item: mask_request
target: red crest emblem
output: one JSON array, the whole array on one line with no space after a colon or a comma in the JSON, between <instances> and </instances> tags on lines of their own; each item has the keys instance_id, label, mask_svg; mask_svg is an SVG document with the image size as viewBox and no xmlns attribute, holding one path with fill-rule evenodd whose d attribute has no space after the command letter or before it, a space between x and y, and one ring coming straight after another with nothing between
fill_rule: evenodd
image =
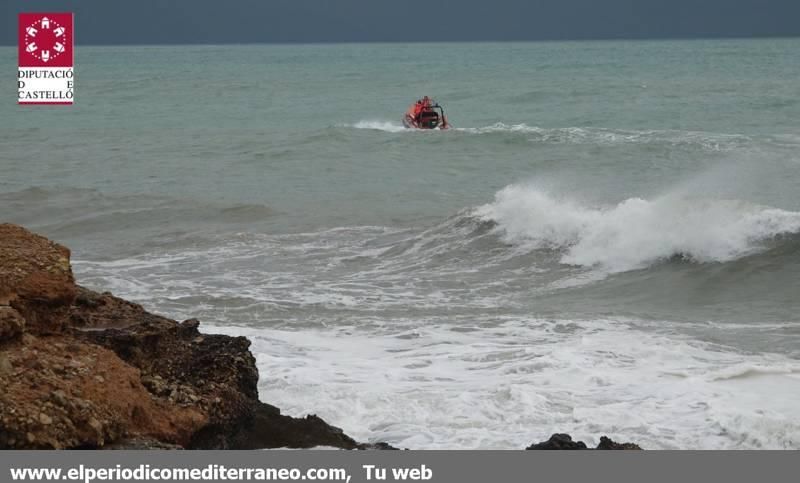
<instances>
[{"instance_id":1,"label":"red crest emblem","mask_svg":"<svg viewBox=\"0 0 800 483\"><path fill-rule=\"evenodd\" d=\"M19 67L73 67L73 13L20 13L19 18L18 40L19 52Z\"/></svg>"}]
</instances>

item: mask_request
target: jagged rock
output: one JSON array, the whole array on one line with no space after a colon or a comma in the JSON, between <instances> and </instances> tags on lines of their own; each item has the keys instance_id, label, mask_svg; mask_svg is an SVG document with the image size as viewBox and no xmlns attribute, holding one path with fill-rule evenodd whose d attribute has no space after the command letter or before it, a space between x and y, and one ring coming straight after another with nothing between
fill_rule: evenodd
<instances>
[{"instance_id":1,"label":"jagged rock","mask_svg":"<svg viewBox=\"0 0 800 483\"><path fill-rule=\"evenodd\" d=\"M70 306L76 295L76 289L69 260L70 253L67 248L18 226L10 224L0 224L0 305L9 305L18 311L26 322L26 330L35 333L53 333L61 330L65 322Z\"/></svg>"},{"instance_id":2,"label":"jagged rock","mask_svg":"<svg viewBox=\"0 0 800 483\"><path fill-rule=\"evenodd\" d=\"M204 441L207 448L222 448L235 447L232 441L238 428L253 417L255 405L258 401L257 388L258 374L253 356L249 351L250 342L244 337L235 338L221 335L206 335L200 343L187 343L199 337L198 321L191 320L181 323L161 318L150 318L144 322L120 328L112 328L100 331L75 331L76 337L112 350L128 364L139 369L144 375L141 382L155 398L174 405L186 405L199 408L208 416L207 426L200 437L193 437L192 441ZM108 297L106 306L117 301ZM189 442L190 447L200 443Z\"/></svg>"},{"instance_id":3,"label":"jagged rock","mask_svg":"<svg viewBox=\"0 0 800 483\"><path fill-rule=\"evenodd\" d=\"M128 326L151 322L173 322L169 319L149 313L140 305L125 300L114 296L110 292L98 293L80 286L76 286L76 297L70 311L70 325L74 327L99 329L104 328L123 328Z\"/></svg>"},{"instance_id":4,"label":"jagged rock","mask_svg":"<svg viewBox=\"0 0 800 483\"><path fill-rule=\"evenodd\" d=\"M569 434L553 434L547 441L534 444L526 448L528 450L583 450L587 449L586 444L580 441L575 442Z\"/></svg>"},{"instance_id":5,"label":"jagged rock","mask_svg":"<svg viewBox=\"0 0 800 483\"><path fill-rule=\"evenodd\" d=\"M598 445L596 449L601 450L642 450L642 448L636 444L632 443L618 443L605 436L602 436Z\"/></svg>"},{"instance_id":6,"label":"jagged rock","mask_svg":"<svg viewBox=\"0 0 800 483\"><path fill-rule=\"evenodd\" d=\"M394 447L384 442L379 442L377 443L363 443L358 445L357 449L362 450L399 450L399 448Z\"/></svg>"},{"instance_id":7,"label":"jagged rock","mask_svg":"<svg viewBox=\"0 0 800 483\"><path fill-rule=\"evenodd\" d=\"M15 367L26 367L24 371L17 373L0 373L0 433L5 434L5 443L0 448L32 449L95 448L127 436L140 435L175 444L188 444L194 432L206 424L207 416L197 409L176 407L154 400L140 382L140 372L119 359L113 352L91 344L82 344L80 352L66 355L56 347L52 337L34 337L27 345L0 352ZM70 373L68 378L49 369L56 365L69 367L68 355L82 367L115 375L101 384L87 371Z\"/></svg>"},{"instance_id":8,"label":"jagged rock","mask_svg":"<svg viewBox=\"0 0 800 483\"><path fill-rule=\"evenodd\" d=\"M526 448L526 450L584 450L589 449L585 443L581 441L573 441L571 436L567 434L553 434L547 441L534 444ZM594 449L601 450L642 450L638 445L631 443L617 443L605 436L601 436L599 445Z\"/></svg>"},{"instance_id":9,"label":"jagged rock","mask_svg":"<svg viewBox=\"0 0 800 483\"><path fill-rule=\"evenodd\" d=\"M310 415L303 418L297 418L281 415L279 409L271 405L259 402L255 407L251 418L242 421L242 425L234 430L235 435L231 442L233 447L241 449L276 448L280 447L297 448L311 448L317 446L328 446L346 449L355 449L359 447L358 443L344 433L341 429L331 426L315 415ZM192 443L192 447L205 448L214 446L213 441L207 440L206 435L201 432Z\"/></svg>"},{"instance_id":10,"label":"jagged rock","mask_svg":"<svg viewBox=\"0 0 800 483\"><path fill-rule=\"evenodd\" d=\"M303 448L330 446L346 449L373 449L373 445L360 445L338 428L329 425L319 417L294 418L280 414L279 408L258 401L258 373L253 355L249 350L250 341L243 337L200 334L198 320L191 319L180 323L144 312L140 307L108 294L98 295L81 288L85 300L103 300L76 309L81 315L80 320L91 321L91 327L106 327L105 330L72 330L76 338L111 349L125 362L142 371L141 383L155 399L174 405L199 408L208 418L204 426L198 429L184 446L191 449L252 449L286 447ZM102 313L86 313L89 306L102 307ZM120 307L124 317L111 317L115 312L114 307ZM143 316L138 324L131 316Z\"/></svg>"}]
</instances>

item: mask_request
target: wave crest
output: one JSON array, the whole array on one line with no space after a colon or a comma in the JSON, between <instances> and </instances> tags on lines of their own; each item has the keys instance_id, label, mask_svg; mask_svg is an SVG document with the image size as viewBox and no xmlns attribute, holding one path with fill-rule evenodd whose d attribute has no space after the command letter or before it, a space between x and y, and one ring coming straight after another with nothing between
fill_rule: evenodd
<instances>
[{"instance_id":1,"label":"wave crest","mask_svg":"<svg viewBox=\"0 0 800 483\"><path fill-rule=\"evenodd\" d=\"M564 251L560 261L564 264L603 268L611 272L639 269L670 258L679 257L699 262L727 262L764 250L768 241L778 236L800 233L800 213L731 200L710 200L664 197L650 201L639 198L631 198L611 207L589 207L570 199L556 197L532 187L512 185L497 193L495 201L476 209L475 215L484 220L493 220L508 242L526 245L532 249L551 249Z\"/></svg>"}]
</instances>

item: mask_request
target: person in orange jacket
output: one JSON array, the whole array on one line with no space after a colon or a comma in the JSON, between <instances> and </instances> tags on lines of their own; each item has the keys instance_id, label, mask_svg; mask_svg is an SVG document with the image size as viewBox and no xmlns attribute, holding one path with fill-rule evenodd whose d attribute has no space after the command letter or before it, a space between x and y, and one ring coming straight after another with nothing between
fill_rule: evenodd
<instances>
[{"instance_id":1,"label":"person in orange jacket","mask_svg":"<svg viewBox=\"0 0 800 483\"><path fill-rule=\"evenodd\" d=\"M430 108L430 104L431 104L429 96L425 96L421 99L416 101L416 103L412 107L410 114L412 118L417 122L421 113L426 110Z\"/></svg>"},{"instance_id":2,"label":"person in orange jacket","mask_svg":"<svg viewBox=\"0 0 800 483\"><path fill-rule=\"evenodd\" d=\"M421 119L421 114L425 112L433 110L433 100L427 96L425 96L416 102L406 113L407 117L413 120L414 125L418 125ZM449 126L446 116L442 116L440 128L447 129Z\"/></svg>"}]
</instances>

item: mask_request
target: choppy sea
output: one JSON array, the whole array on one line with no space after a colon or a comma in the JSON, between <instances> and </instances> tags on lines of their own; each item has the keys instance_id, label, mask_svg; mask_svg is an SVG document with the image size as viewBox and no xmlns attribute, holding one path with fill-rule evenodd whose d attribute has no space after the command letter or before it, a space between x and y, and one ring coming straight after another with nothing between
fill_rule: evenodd
<instances>
[{"instance_id":1,"label":"choppy sea","mask_svg":"<svg viewBox=\"0 0 800 483\"><path fill-rule=\"evenodd\" d=\"M560 431L593 443L603 434L650 448L800 448L800 47L800 39L754 40L539 43L77 47L74 107L16 107L12 78L0 87L0 220L20 223L72 247L75 274L83 285L112 292L176 319L199 317L206 331L249 336L259 366L261 398L296 416L315 413L358 439L412 448L520 448ZM443 104L455 129L423 133L403 129L399 119L409 103L426 94ZM0 64L14 73L17 51L0 47Z\"/></svg>"}]
</instances>

